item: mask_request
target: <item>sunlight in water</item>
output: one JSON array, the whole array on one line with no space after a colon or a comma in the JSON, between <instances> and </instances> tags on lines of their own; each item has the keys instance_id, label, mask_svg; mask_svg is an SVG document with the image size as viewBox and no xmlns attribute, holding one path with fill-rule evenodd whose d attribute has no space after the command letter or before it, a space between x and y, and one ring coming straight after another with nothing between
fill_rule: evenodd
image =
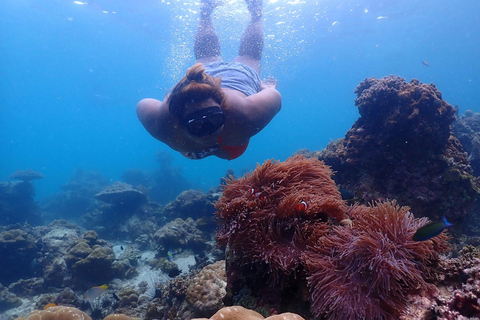
<instances>
[{"instance_id":1,"label":"sunlight in water","mask_svg":"<svg viewBox=\"0 0 480 320\"><path fill-rule=\"evenodd\" d=\"M264 74L287 72L282 66L285 61L300 56L308 44L306 40L313 30L306 30L305 23L310 20L317 21L325 17L325 8L317 1L285 0L264 1L264 15L265 47L263 59L263 66ZM172 0L170 1L162 1L163 6L172 13L171 29L167 31L174 35L170 44L170 57L168 57L168 68L172 83L174 83L183 76L186 69L194 63L193 44L197 24L200 1L190 1ZM222 55L225 60L232 60L237 54L238 46L242 33L249 21L249 14L244 0L225 0L214 12L212 16L213 22L221 40L222 50Z\"/></svg>"}]
</instances>

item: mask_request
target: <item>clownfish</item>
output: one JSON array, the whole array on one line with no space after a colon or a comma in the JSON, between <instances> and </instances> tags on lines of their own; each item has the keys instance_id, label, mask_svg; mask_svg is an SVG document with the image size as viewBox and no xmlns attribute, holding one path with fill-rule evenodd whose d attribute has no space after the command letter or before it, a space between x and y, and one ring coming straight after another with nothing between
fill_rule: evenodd
<instances>
[{"instance_id":1,"label":"clownfish","mask_svg":"<svg viewBox=\"0 0 480 320\"><path fill-rule=\"evenodd\" d=\"M250 191L250 195L255 197L256 198L260 200L264 198L264 196L261 191L259 191L256 189L252 188Z\"/></svg>"},{"instance_id":2,"label":"clownfish","mask_svg":"<svg viewBox=\"0 0 480 320\"><path fill-rule=\"evenodd\" d=\"M308 209L308 205L307 204L303 199L295 208L297 212L304 212Z\"/></svg>"}]
</instances>

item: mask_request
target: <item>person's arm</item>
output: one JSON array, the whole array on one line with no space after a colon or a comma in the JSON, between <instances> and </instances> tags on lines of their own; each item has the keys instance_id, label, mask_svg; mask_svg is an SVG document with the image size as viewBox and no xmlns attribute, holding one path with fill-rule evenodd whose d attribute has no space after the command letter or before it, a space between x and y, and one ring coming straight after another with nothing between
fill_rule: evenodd
<instances>
[{"instance_id":1,"label":"person's arm","mask_svg":"<svg viewBox=\"0 0 480 320\"><path fill-rule=\"evenodd\" d=\"M247 97L239 98L235 98L234 106L236 106L234 123L233 124L236 128L236 132L239 134L238 139L243 140L250 138L262 130L273 118L281 109L281 95L276 89L276 83L270 83L262 83L262 90L255 94Z\"/></svg>"}]
</instances>

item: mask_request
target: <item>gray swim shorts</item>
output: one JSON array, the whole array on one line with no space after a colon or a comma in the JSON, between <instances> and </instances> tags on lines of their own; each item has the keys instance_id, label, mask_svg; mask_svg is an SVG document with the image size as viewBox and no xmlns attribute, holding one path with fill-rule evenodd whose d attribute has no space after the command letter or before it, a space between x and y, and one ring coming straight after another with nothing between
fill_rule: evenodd
<instances>
[{"instance_id":1,"label":"gray swim shorts","mask_svg":"<svg viewBox=\"0 0 480 320\"><path fill-rule=\"evenodd\" d=\"M214 77L220 76L222 80L221 83L221 87L236 90L242 92L248 96L252 95L260 91L260 85L261 81L259 76L253 68L244 64L235 62L229 62L217 61L215 62L205 64L205 72L211 76Z\"/></svg>"}]
</instances>

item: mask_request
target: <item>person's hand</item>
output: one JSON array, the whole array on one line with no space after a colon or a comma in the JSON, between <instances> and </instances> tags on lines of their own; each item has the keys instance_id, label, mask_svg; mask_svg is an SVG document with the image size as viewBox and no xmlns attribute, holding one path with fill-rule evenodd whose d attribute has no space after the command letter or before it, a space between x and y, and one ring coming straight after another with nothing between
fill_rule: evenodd
<instances>
[{"instance_id":1,"label":"person's hand","mask_svg":"<svg viewBox=\"0 0 480 320\"><path fill-rule=\"evenodd\" d=\"M268 76L267 78L262 81L260 86L261 90L263 90L267 88L272 88L276 89L278 82L279 81L272 76Z\"/></svg>"}]
</instances>

